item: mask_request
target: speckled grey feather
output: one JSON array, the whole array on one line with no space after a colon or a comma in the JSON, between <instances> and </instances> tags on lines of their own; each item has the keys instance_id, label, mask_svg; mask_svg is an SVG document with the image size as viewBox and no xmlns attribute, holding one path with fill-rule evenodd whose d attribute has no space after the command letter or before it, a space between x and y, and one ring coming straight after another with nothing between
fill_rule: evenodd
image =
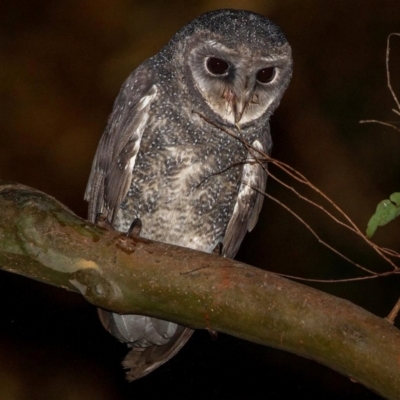
<instances>
[{"instance_id":1,"label":"speckled grey feather","mask_svg":"<svg viewBox=\"0 0 400 400\"><path fill-rule=\"evenodd\" d=\"M269 154L272 146L268 119L278 104L290 80L292 69L291 50L281 30L265 17L247 11L219 10L202 15L181 29L160 52L140 65L127 79L118 96L95 157L85 196L89 203L89 219L94 222L98 213L104 214L118 231L127 232L133 220L139 217L142 223L141 236L151 239L210 252L221 242L223 256L234 257L246 232L255 227L264 197L256 190L265 191L266 171L254 160L259 154L244 145L243 140L254 148ZM128 374L129 379L133 380L145 375L173 356L189 338L192 331L167 322L140 316L120 316L102 311L100 315L103 323L114 336L134 347L124 364L132 369ZM210 58L222 59L229 67L223 74L213 73L207 64ZM272 73L269 82L260 82L258 72L265 69ZM226 132L234 132L235 137Z\"/></svg>"}]
</instances>

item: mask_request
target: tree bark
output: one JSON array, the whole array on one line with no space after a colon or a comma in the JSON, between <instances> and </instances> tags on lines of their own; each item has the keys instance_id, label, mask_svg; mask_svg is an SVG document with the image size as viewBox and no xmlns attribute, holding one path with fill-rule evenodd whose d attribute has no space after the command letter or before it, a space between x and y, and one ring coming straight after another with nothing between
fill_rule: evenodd
<instances>
[{"instance_id":1,"label":"tree bark","mask_svg":"<svg viewBox=\"0 0 400 400\"><path fill-rule=\"evenodd\" d=\"M17 184L0 181L0 268L69 290L79 292L92 304L115 312L147 315L173 321L197 329L211 329L262 344L292 352L317 361L347 376L389 399L400 399L400 331L386 321L347 301L239 262L200 252L136 237L127 238L113 231L100 228L78 217L55 199L39 191Z\"/></svg>"}]
</instances>

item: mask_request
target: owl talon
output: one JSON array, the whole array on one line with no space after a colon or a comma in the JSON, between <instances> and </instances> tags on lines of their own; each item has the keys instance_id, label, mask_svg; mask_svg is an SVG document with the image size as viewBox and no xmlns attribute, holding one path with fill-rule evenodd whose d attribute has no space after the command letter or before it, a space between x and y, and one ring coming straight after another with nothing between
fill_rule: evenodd
<instances>
[{"instance_id":1,"label":"owl talon","mask_svg":"<svg viewBox=\"0 0 400 400\"><path fill-rule=\"evenodd\" d=\"M223 246L222 242L218 242L218 243L213 250L212 253L217 255L222 256L222 252Z\"/></svg>"},{"instance_id":2,"label":"owl talon","mask_svg":"<svg viewBox=\"0 0 400 400\"><path fill-rule=\"evenodd\" d=\"M218 331L209 329L207 329L207 330L210 335L212 340L215 341L218 339Z\"/></svg>"},{"instance_id":3,"label":"owl talon","mask_svg":"<svg viewBox=\"0 0 400 400\"><path fill-rule=\"evenodd\" d=\"M131 225L126 234L126 237L136 236L140 236L140 234L142 227L142 222L140 218L135 218L131 224Z\"/></svg>"},{"instance_id":4,"label":"owl talon","mask_svg":"<svg viewBox=\"0 0 400 400\"><path fill-rule=\"evenodd\" d=\"M104 229L106 229L110 231L115 231L114 227L111 224L108 220L106 214L102 213L98 213L96 216L95 220L95 224Z\"/></svg>"}]
</instances>

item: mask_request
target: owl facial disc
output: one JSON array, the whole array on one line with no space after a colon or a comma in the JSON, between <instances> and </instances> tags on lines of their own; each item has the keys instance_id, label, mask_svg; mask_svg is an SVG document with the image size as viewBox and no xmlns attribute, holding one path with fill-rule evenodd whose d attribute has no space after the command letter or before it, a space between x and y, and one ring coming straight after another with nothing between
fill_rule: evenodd
<instances>
[{"instance_id":1,"label":"owl facial disc","mask_svg":"<svg viewBox=\"0 0 400 400\"><path fill-rule=\"evenodd\" d=\"M262 116L269 117L279 103L280 98L290 79L292 68L290 47L286 41L280 43L272 42L269 36L258 38L256 42L246 41L232 43L229 37L225 35L218 35L218 31L208 32L204 30L200 33L196 33L189 39L187 55L189 69L195 89L199 91L209 108L226 122L235 125L242 125L250 123Z\"/></svg>"}]
</instances>

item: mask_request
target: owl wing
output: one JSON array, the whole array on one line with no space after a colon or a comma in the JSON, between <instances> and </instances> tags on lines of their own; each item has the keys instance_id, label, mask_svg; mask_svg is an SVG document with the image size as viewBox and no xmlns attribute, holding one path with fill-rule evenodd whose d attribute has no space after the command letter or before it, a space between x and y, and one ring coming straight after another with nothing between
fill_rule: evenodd
<instances>
[{"instance_id":1,"label":"owl wing","mask_svg":"<svg viewBox=\"0 0 400 400\"><path fill-rule=\"evenodd\" d=\"M148 119L150 107L157 94L157 87L153 82L151 73L146 63L143 63L130 75L123 85L118 96L115 101L112 113L109 118L107 126L99 143L93 163L91 172L84 197L89 203L88 219L94 223L98 213L105 213L108 220L112 222L121 203L127 194L132 180L132 175L142 136Z\"/></svg>"},{"instance_id":2,"label":"owl wing","mask_svg":"<svg viewBox=\"0 0 400 400\"><path fill-rule=\"evenodd\" d=\"M265 191L267 177L266 166L259 163L255 162L255 158L260 158L260 154L254 150L250 150L242 174L242 182L240 186L237 201L234 207L232 216L227 226L222 249L222 255L229 258L234 258L247 231L251 231L255 227L263 204L264 196L261 192ZM272 145L268 127L264 137L264 144L256 139L251 145L256 149L265 152L270 153Z\"/></svg>"},{"instance_id":3,"label":"owl wing","mask_svg":"<svg viewBox=\"0 0 400 400\"><path fill-rule=\"evenodd\" d=\"M98 146L85 194L85 198L89 203L89 220L94 222L98 213L106 213L108 220L112 223L119 206L128 192L132 179L133 169L147 121L150 108L157 94L157 87L145 62L130 75L124 84L116 100L106 128ZM173 357L187 341L193 333L191 329L164 321L137 315L120 315L99 309L100 320L108 331L120 340L133 345L123 364L128 370L127 375L127 380L134 380L146 375ZM135 344L135 339L130 339L142 334L149 347L141 347ZM171 326L176 326L176 333L170 334Z\"/></svg>"}]
</instances>

